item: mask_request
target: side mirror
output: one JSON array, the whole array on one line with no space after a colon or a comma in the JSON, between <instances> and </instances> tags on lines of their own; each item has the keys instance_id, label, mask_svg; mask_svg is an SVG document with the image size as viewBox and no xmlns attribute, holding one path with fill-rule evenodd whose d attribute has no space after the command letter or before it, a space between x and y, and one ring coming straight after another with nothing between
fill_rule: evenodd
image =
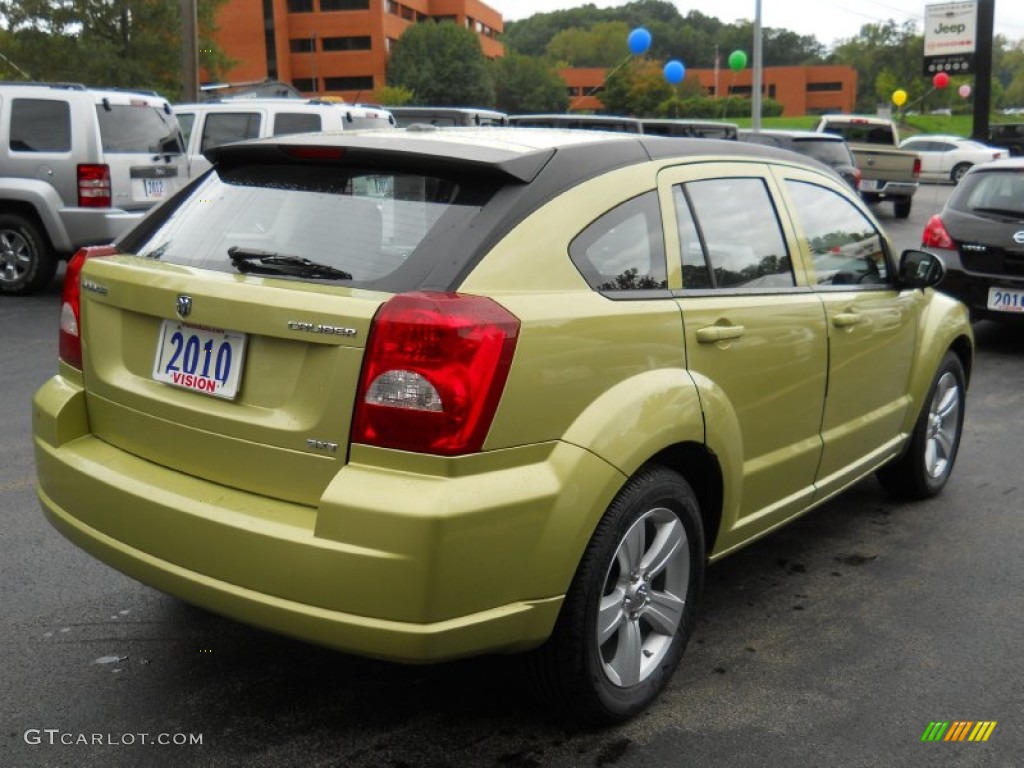
<instances>
[{"instance_id":1,"label":"side mirror","mask_svg":"<svg viewBox=\"0 0 1024 768\"><path fill-rule=\"evenodd\" d=\"M941 282L946 273L945 265L937 255L924 251L908 249L901 254L899 270L899 279L901 287L917 289L921 289L934 286Z\"/></svg>"}]
</instances>

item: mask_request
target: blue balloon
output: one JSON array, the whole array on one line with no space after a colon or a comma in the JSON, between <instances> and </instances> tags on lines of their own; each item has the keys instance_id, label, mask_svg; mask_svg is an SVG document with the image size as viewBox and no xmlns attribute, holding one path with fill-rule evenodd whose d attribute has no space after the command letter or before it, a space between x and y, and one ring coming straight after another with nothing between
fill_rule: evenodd
<instances>
[{"instance_id":1,"label":"blue balloon","mask_svg":"<svg viewBox=\"0 0 1024 768\"><path fill-rule=\"evenodd\" d=\"M675 85L681 82L685 77L685 67L683 63L677 60L671 60L664 65L664 75L666 80L671 84Z\"/></svg>"},{"instance_id":2,"label":"blue balloon","mask_svg":"<svg viewBox=\"0 0 1024 768\"><path fill-rule=\"evenodd\" d=\"M642 27L638 27L631 31L628 37L628 43L631 53L638 55L645 53L650 47L652 39L651 33L646 29Z\"/></svg>"}]
</instances>

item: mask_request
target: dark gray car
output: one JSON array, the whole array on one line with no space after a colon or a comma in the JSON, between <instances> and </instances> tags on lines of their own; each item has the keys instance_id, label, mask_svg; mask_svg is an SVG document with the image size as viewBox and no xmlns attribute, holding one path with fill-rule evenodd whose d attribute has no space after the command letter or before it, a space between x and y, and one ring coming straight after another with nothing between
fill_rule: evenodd
<instances>
[{"instance_id":1,"label":"dark gray car","mask_svg":"<svg viewBox=\"0 0 1024 768\"><path fill-rule=\"evenodd\" d=\"M1024 158L1016 157L975 166L962 179L940 214L933 216L926 226L922 238L922 247L939 255L946 265L946 276L937 288L967 303L973 319L990 319L1004 321L1024 321Z\"/></svg>"},{"instance_id":2,"label":"dark gray car","mask_svg":"<svg viewBox=\"0 0 1024 768\"><path fill-rule=\"evenodd\" d=\"M764 130L758 131L740 130L738 140L786 149L811 157L831 167L855 190L859 190L861 172L857 169L853 155L846 142L842 137L832 134L795 130Z\"/></svg>"}]
</instances>

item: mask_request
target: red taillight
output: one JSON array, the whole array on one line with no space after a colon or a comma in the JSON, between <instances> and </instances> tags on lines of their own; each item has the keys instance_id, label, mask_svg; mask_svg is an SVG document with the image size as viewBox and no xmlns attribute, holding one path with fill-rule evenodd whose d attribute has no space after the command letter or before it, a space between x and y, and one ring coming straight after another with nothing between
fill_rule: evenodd
<instances>
[{"instance_id":1,"label":"red taillight","mask_svg":"<svg viewBox=\"0 0 1024 768\"><path fill-rule=\"evenodd\" d=\"M913 175L915 178L919 177L921 170L921 161L920 157L916 157L914 161L913 168Z\"/></svg>"},{"instance_id":2,"label":"red taillight","mask_svg":"<svg viewBox=\"0 0 1024 768\"><path fill-rule=\"evenodd\" d=\"M488 298L448 293L417 292L397 295L384 304L375 316L368 340L353 421L352 441L383 447L443 455L458 455L480 451L508 377L520 327L519 319Z\"/></svg>"},{"instance_id":3,"label":"red taillight","mask_svg":"<svg viewBox=\"0 0 1024 768\"><path fill-rule=\"evenodd\" d=\"M940 216L936 214L931 217L924 230L922 237L922 247L929 248L938 248L952 250L956 247L943 222Z\"/></svg>"},{"instance_id":4,"label":"red taillight","mask_svg":"<svg viewBox=\"0 0 1024 768\"><path fill-rule=\"evenodd\" d=\"M59 358L64 362L78 369L82 369L82 353L80 329L80 300L81 296L80 275L84 263L88 259L117 253L117 249L110 246L93 246L79 249L69 262L66 268L63 286L60 316L59 347Z\"/></svg>"},{"instance_id":5,"label":"red taillight","mask_svg":"<svg viewBox=\"0 0 1024 768\"><path fill-rule=\"evenodd\" d=\"M97 208L107 208L111 206L111 182L109 165L101 164L79 164L77 168L78 188L78 207Z\"/></svg>"},{"instance_id":6,"label":"red taillight","mask_svg":"<svg viewBox=\"0 0 1024 768\"><path fill-rule=\"evenodd\" d=\"M312 160L339 161L345 158L345 149L334 147L302 146L297 147L287 147L284 152L294 158L306 160Z\"/></svg>"},{"instance_id":7,"label":"red taillight","mask_svg":"<svg viewBox=\"0 0 1024 768\"><path fill-rule=\"evenodd\" d=\"M859 191L861 186L862 178L862 171L858 168L854 168L854 188Z\"/></svg>"}]
</instances>

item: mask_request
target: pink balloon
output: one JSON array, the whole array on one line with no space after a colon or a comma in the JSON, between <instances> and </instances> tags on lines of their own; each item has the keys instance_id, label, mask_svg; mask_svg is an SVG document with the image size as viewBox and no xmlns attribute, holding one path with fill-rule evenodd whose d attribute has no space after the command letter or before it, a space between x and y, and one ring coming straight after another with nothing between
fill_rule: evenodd
<instances>
[{"instance_id":1,"label":"pink balloon","mask_svg":"<svg viewBox=\"0 0 1024 768\"><path fill-rule=\"evenodd\" d=\"M961 97L965 99L969 97L971 93L971 85L964 84L959 87L958 92Z\"/></svg>"},{"instance_id":2,"label":"pink balloon","mask_svg":"<svg viewBox=\"0 0 1024 768\"><path fill-rule=\"evenodd\" d=\"M936 89L942 89L948 86L950 82L950 78L948 74L944 72L937 72L933 78L933 84Z\"/></svg>"}]
</instances>

